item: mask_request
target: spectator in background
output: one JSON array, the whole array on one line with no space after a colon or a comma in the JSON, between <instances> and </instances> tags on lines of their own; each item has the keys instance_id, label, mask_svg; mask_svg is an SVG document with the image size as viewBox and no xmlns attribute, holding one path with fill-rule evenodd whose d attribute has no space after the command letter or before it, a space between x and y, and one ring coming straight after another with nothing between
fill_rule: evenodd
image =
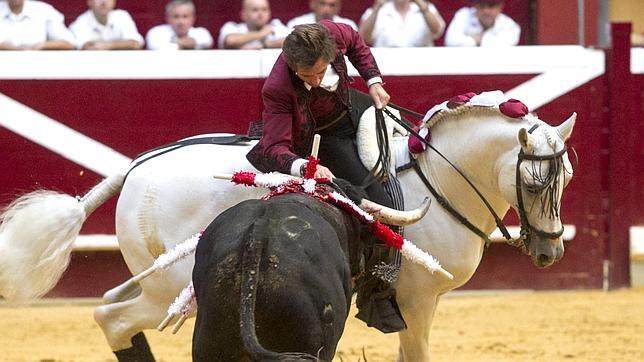
<instances>
[{"instance_id":1,"label":"spectator in background","mask_svg":"<svg viewBox=\"0 0 644 362\"><path fill-rule=\"evenodd\" d=\"M65 27L63 14L50 5L40 1L22 0L0 1L0 50L67 50L74 49L74 35Z\"/></svg>"},{"instance_id":2,"label":"spectator in background","mask_svg":"<svg viewBox=\"0 0 644 362\"><path fill-rule=\"evenodd\" d=\"M75 35L77 48L87 50L102 50L141 49L143 45L143 37L139 32L131 16L127 11L119 9L115 10L116 0L87 0L87 4L89 9L82 14L70 25L70 29Z\"/></svg>"},{"instance_id":3,"label":"spectator in background","mask_svg":"<svg viewBox=\"0 0 644 362\"><path fill-rule=\"evenodd\" d=\"M166 6L165 14L167 24L159 25L154 27L149 30L146 36L146 41L148 49L154 50L201 49L211 48L213 44L213 39L209 31L202 27L194 27L196 16L196 8L193 2L189 0L172 0Z\"/></svg>"},{"instance_id":4,"label":"spectator in background","mask_svg":"<svg viewBox=\"0 0 644 362\"><path fill-rule=\"evenodd\" d=\"M341 0L310 0L309 5L311 12L291 19L287 24L288 29L292 29L297 25L315 23L324 19L330 20L334 22L347 24L351 26L354 30L358 30L357 24L352 19L344 18L338 15L341 9Z\"/></svg>"},{"instance_id":5,"label":"spectator in background","mask_svg":"<svg viewBox=\"0 0 644 362\"><path fill-rule=\"evenodd\" d=\"M521 30L518 24L509 17L502 13L504 5L504 0L472 0L474 6L461 8L455 14L453 19L448 27L445 38L445 46L513 46L518 44Z\"/></svg>"},{"instance_id":6,"label":"spectator in background","mask_svg":"<svg viewBox=\"0 0 644 362\"><path fill-rule=\"evenodd\" d=\"M376 47L413 47L434 46L434 40L441 36L445 28L445 22L434 5L430 2L423 0L375 0L374 4L363 13L360 23L360 32L367 44Z\"/></svg>"},{"instance_id":7,"label":"spectator in background","mask_svg":"<svg viewBox=\"0 0 644 362\"><path fill-rule=\"evenodd\" d=\"M250 49L273 48L281 48L284 39L290 32L288 28L278 19L271 20L271 10L268 0L242 0L242 8L240 12L240 17L243 23L228 22L223 25L219 33L218 44L218 48L235 49Z\"/></svg>"}]
</instances>

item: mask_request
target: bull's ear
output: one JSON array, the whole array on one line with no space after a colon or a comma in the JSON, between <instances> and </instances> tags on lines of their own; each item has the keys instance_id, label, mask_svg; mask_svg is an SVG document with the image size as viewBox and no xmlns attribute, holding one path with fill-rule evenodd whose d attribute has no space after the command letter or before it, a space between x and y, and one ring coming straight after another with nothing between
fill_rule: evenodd
<instances>
[{"instance_id":1,"label":"bull's ear","mask_svg":"<svg viewBox=\"0 0 644 362\"><path fill-rule=\"evenodd\" d=\"M557 127L557 131L564 142L568 140L569 139L571 135L576 121L577 114L575 111L567 120Z\"/></svg>"},{"instance_id":2,"label":"bull's ear","mask_svg":"<svg viewBox=\"0 0 644 362\"><path fill-rule=\"evenodd\" d=\"M519 131L518 136L518 140L524 152L531 152L534 146L534 140L532 136L528 132L525 128L521 128Z\"/></svg>"}]
</instances>

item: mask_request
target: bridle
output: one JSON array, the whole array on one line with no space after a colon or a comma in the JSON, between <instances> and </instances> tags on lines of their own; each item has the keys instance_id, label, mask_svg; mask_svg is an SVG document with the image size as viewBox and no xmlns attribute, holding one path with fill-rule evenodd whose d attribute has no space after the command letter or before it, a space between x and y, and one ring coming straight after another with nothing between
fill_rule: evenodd
<instances>
[{"instance_id":1,"label":"bridle","mask_svg":"<svg viewBox=\"0 0 644 362\"><path fill-rule=\"evenodd\" d=\"M417 132L405 121L397 117L386 108L382 110L376 110L376 118L384 117L383 112L404 128L447 162L469 185L483 202L494 219L497 226L509 245L519 248L524 254L529 254L528 245L531 233L548 238L558 238L564 233L563 225L560 230L553 232L545 231L532 225L528 219L523 199L523 182L521 176L521 165L523 161L555 161L562 158L567 151L565 143L563 149L550 155L542 155L524 154L522 147L517 155L516 184L517 207L521 223L520 236L516 238L512 238L506 226L487 200L478 189L461 170ZM478 227L472 223L449 203L431 184L420 168L417 162L412 161L412 166L421 180L435 198L440 205L462 224L485 241L487 247L491 242L489 236ZM395 105L388 104L393 108L412 115L423 117L420 114ZM531 133L540 125L534 125L527 133Z\"/></svg>"},{"instance_id":2,"label":"bridle","mask_svg":"<svg viewBox=\"0 0 644 362\"><path fill-rule=\"evenodd\" d=\"M533 232L542 237L547 238L554 239L562 236L564 229L563 224L560 230L552 232L544 231L533 226L529 221L526 214L523 198L523 192L522 187L523 183L520 172L521 163L526 160L531 161L549 161L554 162L562 159L564 154L567 152L567 146L564 144L561 150L549 155L543 155L525 154L522 147L518 155L516 170L516 184L517 208L520 219L521 228L519 240L521 241L517 247L527 249L526 240L529 240L529 235ZM531 133L540 125L534 125L527 133Z\"/></svg>"}]
</instances>

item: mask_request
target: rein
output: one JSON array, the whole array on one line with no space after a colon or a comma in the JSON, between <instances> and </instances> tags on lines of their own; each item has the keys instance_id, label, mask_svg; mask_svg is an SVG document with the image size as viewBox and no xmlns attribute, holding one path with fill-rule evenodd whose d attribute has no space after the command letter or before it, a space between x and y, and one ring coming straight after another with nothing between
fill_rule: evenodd
<instances>
[{"instance_id":1,"label":"rein","mask_svg":"<svg viewBox=\"0 0 644 362\"><path fill-rule=\"evenodd\" d=\"M376 110L376 114L384 112L385 113L447 162L471 187L485 205L494 219L497 226L506 240L508 244L521 249L523 253L528 253L527 246L525 242L532 231L545 238L556 238L561 236L564 230L563 227L559 230L554 232L549 232L536 228L530 224L526 214L522 193L522 185L520 171L520 165L524 160L537 161L555 160L562 157L567 151L567 147L564 143L563 149L550 155L546 155L542 156L525 154L521 148L518 157L516 171L516 182L517 206L519 214L521 226L520 236L515 239L512 238L502 220L494 210L486 199L482 194L463 172L425 139L420 135L406 122L398 118L385 108L381 110ZM491 242L489 236L479 228L473 224L450 204L443 196L439 194L422 172L417 162L412 162L412 166L421 180L436 199L440 205L462 224L478 236L484 240L487 247ZM401 107L390 105L394 108L415 116L421 115L415 112L407 110ZM531 133L540 125L534 125L527 133Z\"/></svg>"},{"instance_id":2,"label":"rein","mask_svg":"<svg viewBox=\"0 0 644 362\"><path fill-rule=\"evenodd\" d=\"M507 240L511 240L512 238L509 233L502 220L493 209L487 200L482 194L463 172L438 150L434 147L423 137L414 130L405 122L401 120L385 108L382 110L376 110L377 113L385 112L390 117L437 154L442 158L468 183L485 205L495 220L496 225ZM453 207L449 203L445 198L441 196L429 182L424 175L416 162L413 162L413 167L425 185L437 200L445 209L470 230L485 240L487 246L491 241L487 234L474 225L462 215Z\"/></svg>"},{"instance_id":3,"label":"rein","mask_svg":"<svg viewBox=\"0 0 644 362\"><path fill-rule=\"evenodd\" d=\"M476 226L469 221L466 217L462 215L453 207L449 203L443 196L439 194L422 172L417 162L413 161L412 166L423 183L429 190L436 199L439 204L445 209L454 217L471 231L480 237L486 242L486 246L490 245L491 241L487 234L485 233ZM487 202L484 198L483 200L487 205ZM496 216L495 212L493 216Z\"/></svg>"}]
</instances>

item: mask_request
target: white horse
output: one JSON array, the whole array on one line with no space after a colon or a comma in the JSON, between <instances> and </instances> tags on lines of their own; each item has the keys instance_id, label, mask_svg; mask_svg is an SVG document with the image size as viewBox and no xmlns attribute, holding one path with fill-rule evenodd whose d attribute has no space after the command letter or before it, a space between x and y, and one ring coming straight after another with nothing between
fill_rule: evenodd
<instances>
[{"instance_id":1,"label":"white horse","mask_svg":"<svg viewBox=\"0 0 644 362\"><path fill-rule=\"evenodd\" d=\"M0 294L7 300L22 300L41 296L55 285L67 265L73 242L84 220L95 208L120 191L116 214L116 228L120 249L131 272L137 274L149 267L158 256L205 227L219 213L242 200L260 195L263 190L234 186L229 182L213 179L213 175L253 169L244 158L252 144L239 145L191 145L152 157L150 153L134 160L150 159L131 169L126 179L125 172L108 177L78 200L70 196L43 191L23 196L6 209L0 228ZM572 176L572 168L567 156L565 142L571 136L576 114L557 127L550 126L531 114L519 119L507 118L495 108L462 106L453 110L444 110L430 119L433 146L452 162L481 194L496 214L502 216L512 207L523 210L524 250L538 267L547 267L563 256L562 228L559 211L563 189ZM472 227L467 227L437 202L433 202L429 214L415 224L406 228L406 237L437 258L455 276L453 280L429 273L423 268L404 260L396 286L399 306L409 328L400 333L400 361L426 361L430 357L429 334L437 303L443 294L466 283L479 265L486 243L479 234L490 235L496 227L493 216L473 188L453 167L430 149L417 156L416 163L428 181L456 212L467 219ZM171 302L190 281L193 259L188 257L162 273L156 273L137 284L130 280L106 293L103 304L96 309L95 316L114 352L132 347L131 338L146 329L155 328L164 318ZM408 170L399 174L407 205L419 205L425 196L433 197L416 172Z\"/></svg>"}]
</instances>

